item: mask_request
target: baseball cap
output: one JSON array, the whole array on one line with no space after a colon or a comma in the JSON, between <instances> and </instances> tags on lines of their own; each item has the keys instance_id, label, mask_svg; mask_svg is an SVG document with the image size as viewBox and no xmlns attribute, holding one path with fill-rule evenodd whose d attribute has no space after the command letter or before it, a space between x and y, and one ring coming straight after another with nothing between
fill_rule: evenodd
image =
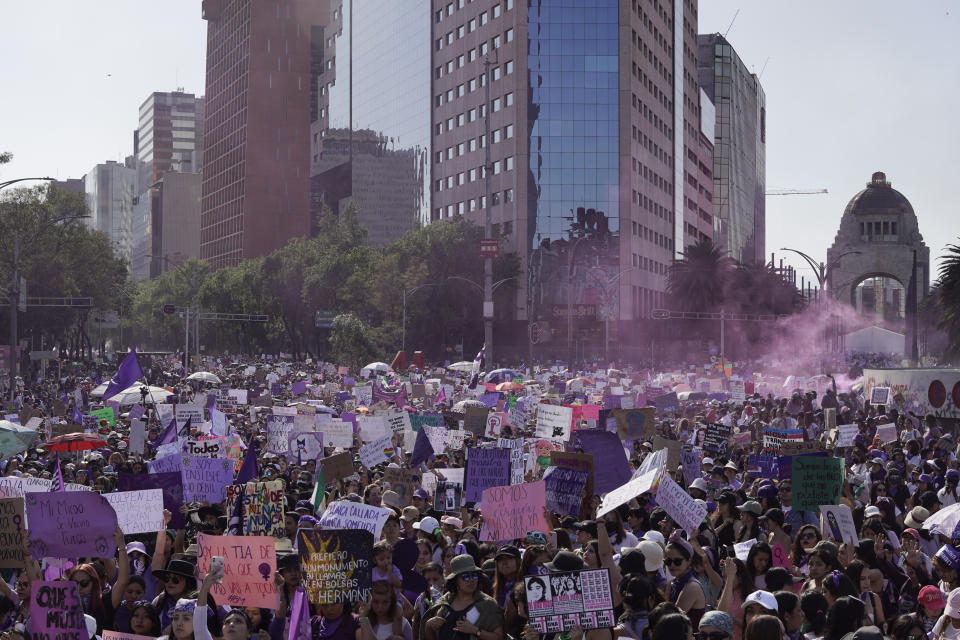
<instances>
[{"instance_id":1,"label":"baseball cap","mask_svg":"<svg viewBox=\"0 0 960 640\"><path fill-rule=\"evenodd\" d=\"M709 486L704 478L699 477L692 482L689 487L691 489L696 489L701 490L705 492L709 490Z\"/></svg>"},{"instance_id":2,"label":"baseball cap","mask_svg":"<svg viewBox=\"0 0 960 640\"><path fill-rule=\"evenodd\" d=\"M749 500L743 504L738 506L737 509L743 512L748 512L758 517L761 513L761 507L759 503L753 500Z\"/></svg>"},{"instance_id":3,"label":"baseball cap","mask_svg":"<svg viewBox=\"0 0 960 640\"><path fill-rule=\"evenodd\" d=\"M882 515L880 510L876 505L872 505L867 507L864 511L864 518L876 517L880 517Z\"/></svg>"},{"instance_id":4,"label":"baseball cap","mask_svg":"<svg viewBox=\"0 0 960 640\"><path fill-rule=\"evenodd\" d=\"M768 498L766 499L776 498L778 495L778 491L776 487L772 485L767 485L760 488L757 493L758 498Z\"/></svg>"},{"instance_id":5,"label":"baseball cap","mask_svg":"<svg viewBox=\"0 0 960 640\"><path fill-rule=\"evenodd\" d=\"M644 554L639 548L634 547L623 549L619 559L618 565L622 574L637 573L642 573L646 571L646 559Z\"/></svg>"},{"instance_id":6,"label":"baseball cap","mask_svg":"<svg viewBox=\"0 0 960 640\"><path fill-rule=\"evenodd\" d=\"M745 608L751 603L755 603L759 604L769 611L778 612L778 605L775 596L770 592L763 590L757 590L747 596L742 606Z\"/></svg>"},{"instance_id":7,"label":"baseball cap","mask_svg":"<svg viewBox=\"0 0 960 640\"><path fill-rule=\"evenodd\" d=\"M641 540L636 547L643 555L645 560L645 568L647 572L657 571L661 569L663 565L664 552L662 547L656 542L648 540Z\"/></svg>"},{"instance_id":8,"label":"baseball cap","mask_svg":"<svg viewBox=\"0 0 960 640\"><path fill-rule=\"evenodd\" d=\"M960 553L958 553L957 549L950 544L945 544L935 553L935 557L948 566L954 569L960 569ZM958 595L958 606L960 606L960 595ZM954 617L960 617L960 613L958 615Z\"/></svg>"},{"instance_id":9,"label":"baseball cap","mask_svg":"<svg viewBox=\"0 0 960 640\"><path fill-rule=\"evenodd\" d=\"M499 559L501 557L512 557L517 559L521 558L521 554L519 550L516 546L510 545L505 545L498 550L495 556L495 559Z\"/></svg>"},{"instance_id":10,"label":"baseball cap","mask_svg":"<svg viewBox=\"0 0 960 640\"><path fill-rule=\"evenodd\" d=\"M430 498L429 494L426 490L422 488L417 488L413 493L413 497L419 498L425 500Z\"/></svg>"},{"instance_id":11,"label":"baseball cap","mask_svg":"<svg viewBox=\"0 0 960 640\"><path fill-rule=\"evenodd\" d=\"M704 457L701 464L703 465L707 465L707 464L712 466L715 464L714 463L713 459L708 457Z\"/></svg>"},{"instance_id":12,"label":"baseball cap","mask_svg":"<svg viewBox=\"0 0 960 640\"><path fill-rule=\"evenodd\" d=\"M946 601L941 590L936 585L925 585L920 591L918 595L918 602L927 608L936 611L943 609L946 605Z\"/></svg>"},{"instance_id":13,"label":"baseball cap","mask_svg":"<svg viewBox=\"0 0 960 640\"><path fill-rule=\"evenodd\" d=\"M771 508L766 511L759 519L770 520L776 523L778 527L782 527L784 523L785 516L782 510L778 508Z\"/></svg>"},{"instance_id":14,"label":"baseball cap","mask_svg":"<svg viewBox=\"0 0 960 640\"><path fill-rule=\"evenodd\" d=\"M643 540L651 541L656 543L662 547L665 546L665 540L663 535L661 532L654 530L647 530L642 537L642 541Z\"/></svg>"},{"instance_id":15,"label":"baseball cap","mask_svg":"<svg viewBox=\"0 0 960 640\"><path fill-rule=\"evenodd\" d=\"M583 531L594 538L598 537L597 536L597 523L593 521L584 521L580 522L576 522L573 527L577 531Z\"/></svg>"},{"instance_id":16,"label":"baseball cap","mask_svg":"<svg viewBox=\"0 0 960 640\"><path fill-rule=\"evenodd\" d=\"M437 520L431 516L427 516L422 519L413 525L413 528L420 530L426 533L432 534L437 530L441 528Z\"/></svg>"}]
</instances>

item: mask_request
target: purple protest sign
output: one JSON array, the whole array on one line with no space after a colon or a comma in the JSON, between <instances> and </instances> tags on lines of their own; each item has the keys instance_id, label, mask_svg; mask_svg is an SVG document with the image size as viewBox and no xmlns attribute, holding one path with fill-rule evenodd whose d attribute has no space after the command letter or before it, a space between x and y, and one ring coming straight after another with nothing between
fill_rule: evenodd
<instances>
[{"instance_id":1,"label":"purple protest sign","mask_svg":"<svg viewBox=\"0 0 960 640\"><path fill-rule=\"evenodd\" d=\"M163 491L163 507L172 514L169 526L174 529L185 528L185 522L184 515L180 512L180 508L183 503L183 492L181 471L157 473L148 475L128 474L122 472L118 473L118 491L130 491L159 488Z\"/></svg>"},{"instance_id":2,"label":"purple protest sign","mask_svg":"<svg viewBox=\"0 0 960 640\"><path fill-rule=\"evenodd\" d=\"M465 476L465 494L464 499L469 502L475 502L480 500L485 489L496 486L508 486L510 482L510 449L502 448L486 449L478 448L468 448Z\"/></svg>"},{"instance_id":3,"label":"purple protest sign","mask_svg":"<svg viewBox=\"0 0 960 640\"><path fill-rule=\"evenodd\" d=\"M31 585L30 605L32 632L33 637L44 640L52 638L67 640L90 640L87 630L77 582L73 581L33 581Z\"/></svg>"},{"instance_id":4,"label":"purple protest sign","mask_svg":"<svg viewBox=\"0 0 960 640\"><path fill-rule=\"evenodd\" d=\"M233 461L228 459L184 456L182 461L183 497L188 502L208 502L217 503L224 500L226 486L233 483Z\"/></svg>"},{"instance_id":5,"label":"purple protest sign","mask_svg":"<svg viewBox=\"0 0 960 640\"><path fill-rule=\"evenodd\" d=\"M90 556L99 558L112 557L116 550L113 535L117 525L117 516L112 506L98 493L81 491L77 492L31 492L24 495L27 520L30 525L31 551L34 557L41 558L49 556L74 558Z\"/></svg>"},{"instance_id":6,"label":"purple protest sign","mask_svg":"<svg viewBox=\"0 0 960 640\"><path fill-rule=\"evenodd\" d=\"M544 474L545 488L545 503L547 508L557 514L578 517L583 499L583 493L590 475L588 471L569 468L550 466Z\"/></svg>"},{"instance_id":7,"label":"purple protest sign","mask_svg":"<svg viewBox=\"0 0 960 640\"><path fill-rule=\"evenodd\" d=\"M283 389L283 385L279 383L271 383L270 387L270 391L271 395L276 396L281 396Z\"/></svg>"},{"instance_id":8,"label":"purple protest sign","mask_svg":"<svg viewBox=\"0 0 960 640\"><path fill-rule=\"evenodd\" d=\"M128 416L128 420L138 420L144 415L145 411L144 407L139 404L135 404L130 410Z\"/></svg>"},{"instance_id":9,"label":"purple protest sign","mask_svg":"<svg viewBox=\"0 0 960 640\"><path fill-rule=\"evenodd\" d=\"M307 384L305 381L298 381L292 383L291 388L292 394L295 396L306 394Z\"/></svg>"},{"instance_id":10,"label":"purple protest sign","mask_svg":"<svg viewBox=\"0 0 960 640\"><path fill-rule=\"evenodd\" d=\"M498 392L494 392L490 393L485 393L476 398L486 406L490 408L496 407L498 402L502 395Z\"/></svg>"},{"instance_id":11,"label":"purple protest sign","mask_svg":"<svg viewBox=\"0 0 960 640\"><path fill-rule=\"evenodd\" d=\"M622 442L616 434L607 431L593 430L587 430L573 431L573 448L593 455L596 462L594 466L594 494L601 495L616 488L629 481L631 477L631 472Z\"/></svg>"}]
</instances>

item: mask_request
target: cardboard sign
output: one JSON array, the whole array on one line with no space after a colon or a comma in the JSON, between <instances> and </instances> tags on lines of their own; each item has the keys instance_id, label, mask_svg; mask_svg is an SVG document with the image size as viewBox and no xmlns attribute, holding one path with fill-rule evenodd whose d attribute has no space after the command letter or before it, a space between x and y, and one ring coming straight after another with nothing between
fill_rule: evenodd
<instances>
[{"instance_id":1,"label":"cardboard sign","mask_svg":"<svg viewBox=\"0 0 960 640\"><path fill-rule=\"evenodd\" d=\"M525 538L527 531L538 531L546 533L549 529L544 514L546 490L545 481L517 485L489 488L483 492L481 501L484 519L481 535L481 540L496 542L518 538Z\"/></svg>"},{"instance_id":2,"label":"cardboard sign","mask_svg":"<svg viewBox=\"0 0 960 640\"><path fill-rule=\"evenodd\" d=\"M164 506L162 489L157 488L137 491L120 491L102 494L105 500L110 503L116 513L118 524L125 535L145 533L153 533L164 529L164 521L163 512Z\"/></svg>"},{"instance_id":3,"label":"cardboard sign","mask_svg":"<svg viewBox=\"0 0 960 640\"><path fill-rule=\"evenodd\" d=\"M203 502L220 503L224 498L225 488L233 482L234 465L230 460L184 456L182 460L183 494L186 502Z\"/></svg>"},{"instance_id":4,"label":"cardboard sign","mask_svg":"<svg viewBox=\"0 0 960 640\"><path fill-rule=\"evenodd\" d=\"M210 590L217 602L229 606L276 608L279 604L279 595L273 578L276 571L276 546L273 538L268 536L218 536L199 533L198 538L198 566L203 576L209 571L212 557L219 556L224 558L224 577L222 582L214 583Z\"/></svg>"},{"instance_id":5,"label":"cardboard sign","mask_svg":"<svg viewBox=\"0 0 960 640\"><path fill-rule=\"evenodd\" d=\"M886 423L884 424L877 425L876 430L876 437L884 444L897 441L898 437L896 425L892 423Z\"/></svg>"},{"instance_id":6,"label":"cardboard sign","mask_svg":"<svg viewBox=\"0 0 960 640\"><path fill-rule=\"evenodd\" d=\"M267 451L278 454L286 454L288 449L289 437L295 430L295 416L291 415L280 415L272 414L267 417Z\"/></svg>"},{"instance_id":7,"label":"cardboard sign","mask_svg":"<svg viewBox=\"0 0 960 640\"><path fill-rule=\"evenodd\" d=\"M90 556L100 558L113 556L117 548L112 537L117 526L117 517L112 507L99 493L73 492L27 493L25 497L25 514L30 524L31 540L30 551L35 558L55 556L72 558Z\"/></svg>"},{"instance_id":8,"label":"cardboard sign","mask_svg":"<svg viewBox=\"0 0 960 640\"><path fill-rule=\"evenodd\" d=\"M701 468L701 456L688 445L682 447L681 456L681 462L684 480L688 486L696 479L702 477Z\"/></svg>"},{"instance_id":9,"label":"cardboard sign","mask_svg":"<svg viewBox=\"0 0 960 640\"><path fill-rule=\"evenodd\" d=\"M33 640L90 640L86 627L83 608L80 600L78 584L74 581L35 581L31 582L30 609L31 630Z\"/></svg>"},{"instance_id":10,"label":"cardboard sign","mask_svg":"<svg viewBox=\"0 0 960 640\"><path fill-rule=\"evenodd\" d=\"M323 471L324 481L327 484L340 480L355 473L352 454L348 452L343 452L320 460L319 463Z\"/></svg>"},{"instance_id":11,"label":"cardboard sign","mask_svg":"<svg viewBox=\"0 0 960 640\"><path fill-rule=\"evenodd\" d=\"M473 434L478 437L482 437L484 435L486 428L487 417L490 412L489 407L477 407L467 406L465 410L463 422L463 429Z\"/></svg>"},{"instance_id":12,"label":"cardboard sign","mask_svg":"<svg viewBox=\"0 0 960 640\"><path fill-rule=\"evenodd\" d=\"M523 439L498 438L496 447L510 450L510 458L511 472L509 484L521 484L524 480L524 443Z\"/></svg>"},{"instance_id":13,"label":"cardboard sign","mask_svg":"<svg viewBox=\"0 0 960 640\"><path fill-rule=\"evenodd\" d=\"M661 474L662 468L657 467L640 473L628 482L604 495L601 503L597 511L597 517L599 518L636 497L650 490Z\"/></svg>"},{"instance_id":14,"label":"cardboard sign","mask_svg":"<svg viewBox=\"0 0 960 640\"><path fill-rule=\"evenodd\" d=\"M629 480L631 476L631 470L622 442L615 433L598 430L578 430L573 437L573 448L593 456L593 467L592 486L588 484L589 495L599 495L607 492L621 485ZM602 460L602 464L597 463Z\"/></svg>"},{"instance_id":15,"label":"cardboard sign","mask_svg":"<svg viewBox=\"0 0 960 640\"><path fill-rule=\"evenodd\" d=\"M870 404L875 405L885 405L889 404L890 396L890 387L873 387L871 391L870 400Z\"/></svg>"},{"instance_id":16,"label":"cardboard sign","mask_svg":"<svg viewBox=\"0 0 960 640\"><path fill-rule=\"evenodd\" d=\"M403 505L408 505L414 491L419 487L421 478L420 472L411 469L387 467L384 471L384 481L388 483L390 489L398 494L400 501Z\"/></svg>"},{"instance_id":17,"label":"cardboard sign","mask_svg":"<svg viewBox=\"0 0 960 640\"><path fill-rule=\"evenodd\" d=\"M568 441L572 428L573 408L546 404L541 403L537 406L536 429L536 437L555 438Z\"/></svg>"},{"instance_id":18,"label":"cardboard sign","mask_svg":"<svg viewBox=\"0 0 960 640\"><path fill-rule=\"evenodd\" d=\"M155 640L150 636L145 636L134 634L114 631L104 630L101 635L102 640Z\"/></svg>"},{"instance_id":19,"label":"cardboard sign","mask_svg":"<svg viewBox=\"0 0 960 640\"><path fill-rule=\"evenodd\" d=\"M326 420L317 424L316 429L322 432L324 437L325 446L334 447L340 447L346 449L353 447L353 424L340 420Z\"/></svg>"},{"instance_id":20,"label":"cardboard sign","mask_svg":"<svg viewBox=\"0 0 960 640\"><path fill-rule=\"evenodd\" d=\"M467 461L465 475L464 497L467 502L476 502L480 500L484 490L491 487L510 485L510 450L496 448L488 449L476 447L468 449Z\"/></svg>"},{"instance_id":21,"label":"cardboard sign","mask_svg":"<svg viewBox=\"0 0 960 640\"><path fill-rule=\"evenodd\" d=\"M356 419L358 428L358 434L362 442L372 442L386 435L394 435L388 424L385 415L358 415Z\"/></svg>"},{"instance_id":22,"label":"cardboard sign","mask_svg":"<svg viewBox=\"0 0 960 640\"><path fill-rule=\"evenodd\" d=\"M551 573L539 576L528 576L524 578L529 614L529 624L541 634L558 633L578 626L585 630L614 627L616 623L614 614L608 569Z\"/></svg>"},{"instance_id":23,"label":"cardboard sign","mask_svg":"<svg viewBox=\"0 0 960 640\"><path fill-rule=\"evenodd\" d=\"M655 408L646 407L646 408L624 410L615 408L612 412L617 424L617 434L621 440L650 439L656 432Z\"/></svg>"},{"instance_id":24,"label":"cardboard sign","mask_svg":"<svg viewBox=\"0 0 960 640\"><path fill-rule=\"evenodd\" d=\"M749 556L749 552L753 545L757 542L756 538L752 538L752 539L739 543L734 544L734 549L735 557L743 562L747 562Z\"/></svg>"},{"instance_id":25,"label":"cardboard sign","mask_svg":"<svg viewBox=\"0 0 960 640\"><path fill-rule=\"evenodd\" d=\"M225 449L222 438L217 437L200 439L191 438L181 439L181 450L184 456L197 457L214 458L225 457Z\"/></svg>"},{"instance_id":26,"label":"cardboard sign","mask_svg":"<svg viewBox=\"0 0 960 640\"><path fill-rule=\"evenodd\" d=\"M667 452L667 465L668 469L673 470L677 468L681 463L682 443L675 440L668 440L658 436L654 436L652 443L654 451L665 449Z\"/></svg>"},{"instance_id":27,"label":"cardboard sign","mask_svg":"<svg viewBox=\"0 0 960 640\"><path fill-rule=\"evenodd\" d=\"M729 439L732 431L731 427L718 423L707 423L706 430L702 446L703 450L719 455L726 454Z\"/></svg>"},{"instance_id":28,"label":"cardboard sign","mask_svg":"<svg viewBox=\"0 0 960 640\"><path fill-rule=\"evenodd\" d=\"M859 431L859 426L856 424L849 424L845 425L838 425L836 430L837 432L837 436L835 442L835 446L840 447L850 447L854 445L854 440Z\"/></svg>"},{"instance_id":29,"label":"cardboard sign","mask_svg":"<svg viewBox=\"0 0 960 640\"><path fill-rule=\"evenodd\" d=\"M182 479L181 472L173 472L159 473L147 475L131 474L120 472L118 476L118 491L132 491L157 488L163 492L163 508L171 512L172 516L169 524L171 528L183 528L185 524L184 514L179 510L183 504Z\"/></svg>"},{"instance_id":30,"label":"cardboard sign","mask_svg":"<svg viewBox=\"0 0 960 640\"><path fill-rule=\"evenodd\" d=\"M297 534L297 547L301 562L301 583L309 597L310 602L319 605L328 604L369 602L372 583L372 549L375 539L368 530L331 530L317 531L310 529L300 529Z\"/></svg>"},{"instance_id":31,"label":"cardboard sign","mask_svg":"<svg viewBox=\"0 0 960 640\"><path fill-rule=\"evenodd\" d=\"M844 472L843 459L839 458L807 456L794 456L792 463L792 481L793 509L804 511L817 511L821 505L834 505L838 504L844 480Z\"/></svg>"},{"instance_id":32,"label":"cardboard sign","mask_svg":"<svg viewBox=\"0 0 960 640\"><path fill-rule=\"evenodd\" d=\"M779 479L779 461L777 456L750 455L748 458L748 471L755 474L761 478Z\"/></svg>"},{"instance_id":33,"label":"cardboard sign","mask_svg":"<svg viewBox=\"0 0 960 640\"><path fill-rule=\"evenodd\" d=\"M507 414L499 412L491 412L487 414L484 436L488 438L496 438L500 437L502 430L507 418Z\"/></svg>"},{"instance_id":34,"label":"cardboard sign","mask_svg":"<svg viewBox=\"0 0 960 640\"><path fill-rule=\"evenodd\" d=\"M226 486L226 499L225 514L235 514L237 500L242 500L241 509L241 527L244 535L260 536L285 537L283 501L283 482L279 480L267 482L251 482L244 484Z\"/></svg>"},{"instance_id":35,"label":"cardboard sign","mask_svg":"<svg viewBox=\"0 0 960 640\"><path fill-rule=\"evenodd\" d=\"M2 498L0 502L0 568L14 568L21 569L25 567L23 554L24 546L24 498Z\"/></svg>"},{"instance_id":36,"label":"cardboard sign","mask_svg":"<svg viewBox=\"0 0 960 640\"><path fill-rule=\"evenodd\" d=\"M824 452L825 448L824 444L819 441L785 440L782 444L782 456L797 456L812 453Z\"/></svg>"},{"instance_id":37,"label":"cardboard sign","mask_svg":"<svg viewBox=\"0 0 960 640\"><path fill-rule=\"evenodd\" d=\"M590 475L588 471L555 466L551 466L546 471L543 477L545 484L545 499L546 507L552 512L562 516L567 515L578 517L583 500L584 492Z\"/></svg>"},{"instance_id":38,"label":"cardboard sign","mask_svg":"<svg viewBox=\"0 0 960 640\"><path fill-rule=\"evenodd\" d=\"M339 500L330 503L320 518L320 525L325 529L360 529L371 532L375 539L379 539L382 528L389 516L394 513L392 509L384 507L380 507L343 500Z\"/></svg>"},{"instance_id":39,"label":"cardboard sign","mask_svg":"<svg viewBox=\"0 0 960 640\"><path fill-rule=\"evenodd\" d=\"M696 529L706 516L707 508L705 504L697 502L673 480L669 474L663 474L657 492L657 502L680 527L688 532Z\"/></svg>"},{"instance_id":40,"label":"cardboard sign","mask_svg":"<svg viewBox=\"0 0 960 640\"><path fill-rule=\"evenodd\" d=\"M831 539L839 544L846 543L859 547L859 538L850 508L846 505L820 505L821 530L825 539Z\"/></svg>"},{"instance_id":41,"label":"cardboard sign","mask_svg":"<svg viewBox=\"0 0 960 640\"><path fill-rule=\"evenodd\" d=\"M657 396L653 399L656 410L659 414L673 413L679 411L679 400L676 392L672 392Z\"/></svg>"},{"instance_id":42,"label":"cardboard sign","mask_svg":"<svg viewBox=\"0 0 960 640\"><path fill-rule=\"evenodd\" d=\"M368 469L372 469L378 465L388 462L394 456L393 437L392 432L386 434L367 444L361 447L358 452L359 456L364 467Z\"/></svg>"},{"instance_id":43,"label":"cardboard sign","mask_svg":"<svg viewBox=\"0 0 960 640\"><path fill-rule=\"evenodd\" d=\"M438 511L459 513L463 500L463 486L461 482L444 480L437 482L434 492L434 508Z\"/></svg>"}]
</instances>

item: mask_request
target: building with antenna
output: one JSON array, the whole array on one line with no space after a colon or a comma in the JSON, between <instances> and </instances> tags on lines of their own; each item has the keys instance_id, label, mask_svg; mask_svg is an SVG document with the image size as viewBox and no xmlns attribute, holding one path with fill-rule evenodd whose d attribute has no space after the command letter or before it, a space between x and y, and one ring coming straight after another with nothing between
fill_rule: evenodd
<instances>
[{"instance_id":1,"label":"building with antenna","mask_svg":"<svg viewBox=\"0 0 960 640\"><path fill-rule=\"evenodd\" d=\"M765 138L766 118L765 95L758 76L750 72L725 37L719 34L698 35L698 77L700 86L714 103L716 115L713 162L714 241L727 250L732 258L744 264L765 262Z\"/></svg>"}]
</instances>

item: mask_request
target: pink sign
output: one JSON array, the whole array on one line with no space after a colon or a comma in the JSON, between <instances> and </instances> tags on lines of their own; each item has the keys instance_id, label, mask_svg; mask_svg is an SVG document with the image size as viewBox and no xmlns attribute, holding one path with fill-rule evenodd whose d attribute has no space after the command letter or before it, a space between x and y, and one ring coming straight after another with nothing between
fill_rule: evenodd
<instances>
[{"instance_id":1,"label":"pink sign","mask_svg":"<svg viewBox=\"0 0 960 640\"><path fill-rule=\"evenodd\" d=\"M32 633L34 638L60 638L72 640L89 640L77 582L69 581L34 581L31 585L31 609Z\"/></svg>"},{"instance_id":2,"label":"pink sign","mask_svg":"<svg viewBox=\"0 0 960 640\"><path fill-rule=\"evenodd\" d=\"M789 570L794 569L788 553L781 543L777 543L771 547L772 555L772 566L783 567Z\"/></svg>"},{"instance_id":3,"label":"pink sign","mask_svg":"<svg viewBox=\"0 0 960 640\"><path fill-rule=\"evenodd\" d=\"M198 537L198 566L202 574L206 574L209 569L211 558L217 556L224 558L224 578L221 583L213 585L211 592L218 603L233 606L259 607L272 609L278 607L278 593L273 579L276 571L276 555L274 538L270 536L214 536L200 533Z\"/></svg>"},{"instance_id":4,"label":"pink sign","mask_svg":"<svg viewBox=\"0 0 960 640\"><path fill-rule=\"evenodd\" d=\"M508 486L491 487L483 491L481 499L483 518L481 537L483 541L502 541L525 537L528 531L548 532L548 527L544 514L546 499L546 485L544 481Z\"/></svg>"}]
</instances>

